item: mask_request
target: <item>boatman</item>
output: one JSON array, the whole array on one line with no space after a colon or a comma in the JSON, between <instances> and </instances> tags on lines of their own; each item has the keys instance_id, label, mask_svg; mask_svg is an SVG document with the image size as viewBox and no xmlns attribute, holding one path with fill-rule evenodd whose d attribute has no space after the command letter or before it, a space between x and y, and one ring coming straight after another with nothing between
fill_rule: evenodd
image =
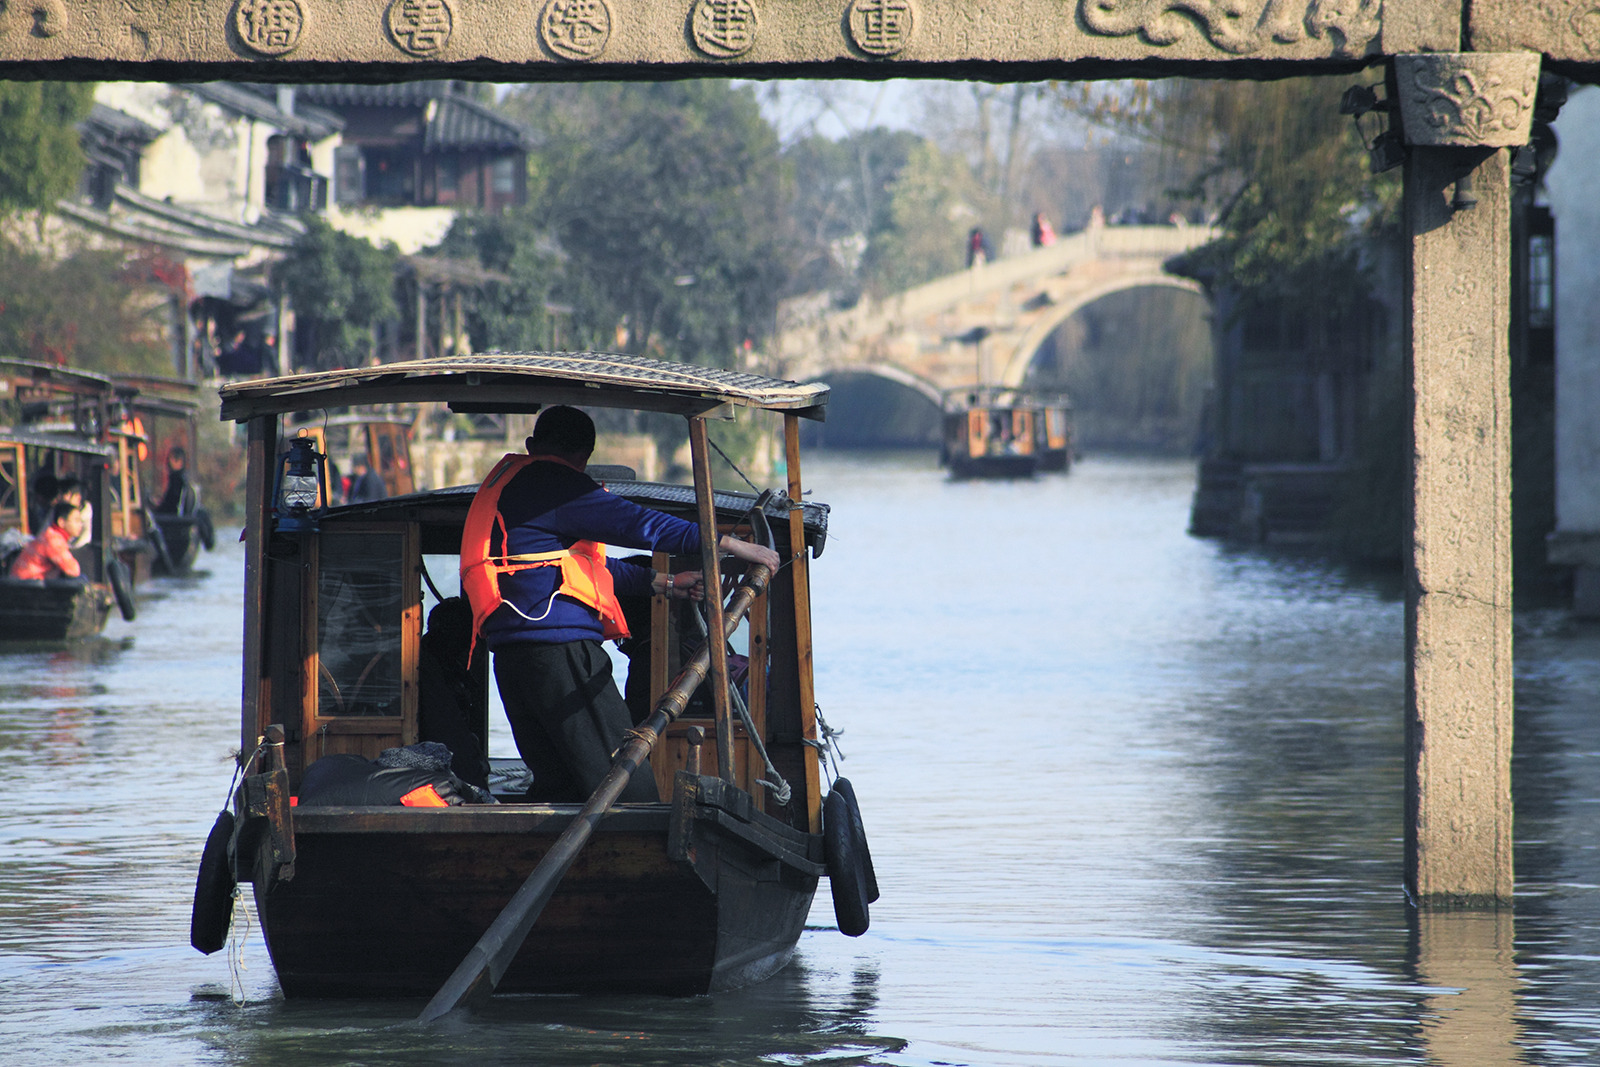
<instances>
[{"instance_id":1,"label":"boatman","mask_svg":"<svg viewBox=\"0 0 1600 1067\"><path fill-rule=\"evenodd\" d=\"M51 524L28 544L18 555L11 567L10 577L23 580L41 580L57 578L77 578L81 576L81 567L71 551L72 544L84 531L85 523L81 505L61 501L53 507Z\"/></svg>"},{"instance_id":2,"label":"boatman","mask_svg":"<svg viewBox=\"0 0 1600 1067\"><path fill-rule=\"evenodd\" d=\"M628 708L615 683L603 641L628 636L617 594L689 596L704 595L700 572L672 574L605 558L608 544L682 555L700 552L699 526L608 493L584 472L595 443L594 421L580 410L559 405L543 411L526 443L527 453L506 455L483 481L470 507L461 542L462 587L473 608L475 626L494 654L495 679L521 756L534 775L529 801L585 801L598 787L631 725ZM736 558L777 570L779 559L773 550L724 535L718 547ZM618 799L624 802L655 802L660 796L648 764L641 766Z\"/></svg>"}]
</instances>

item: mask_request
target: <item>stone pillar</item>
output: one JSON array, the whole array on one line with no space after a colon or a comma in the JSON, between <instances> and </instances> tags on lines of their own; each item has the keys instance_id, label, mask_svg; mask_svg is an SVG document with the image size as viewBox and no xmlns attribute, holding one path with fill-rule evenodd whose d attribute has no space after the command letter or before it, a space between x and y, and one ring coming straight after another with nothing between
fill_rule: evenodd
<instances>
[{"instance_id":1,"label":"stone pillar","mask_svg":"<svg viewBox=\"0 0 1600 1067\"><path fill-rule=\"evenodd\" d=\"M1411 541L1406 600L1407 679L1406 884L1419 906L1483 906L1511 902L1513 886L1510 778L1512 693L1509 337L1510 227L1509 146L1527 141L1538 76L1539 55L1447 53L1395 57L1395 78L1408 154L1405 172L1405 224L1410 246L1407 294L1409 394L1412 426Z\"/></svg>"}]
</instances>

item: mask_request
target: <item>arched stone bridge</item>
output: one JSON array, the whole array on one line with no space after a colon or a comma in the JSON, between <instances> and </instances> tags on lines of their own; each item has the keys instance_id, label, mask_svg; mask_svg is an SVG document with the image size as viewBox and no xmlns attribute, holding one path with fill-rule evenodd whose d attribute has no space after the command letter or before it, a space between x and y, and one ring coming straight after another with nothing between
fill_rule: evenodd
<instances>
[{"instance_id":1,"label":"arched stone bridge","mask_svg":"<svg viewBox=\"0 0 1600 1067\"><path fill-rule=\"evenodd\" d=\"M1004 385L1021 385L1036 354L1054 330L1079 310L1116 291L1155 286L1200 291L1197 283L1166 272L1168 258L1210 241L1216 230L1201 226L1097 226L1063 237L1054 244L958 272L879 301L866 298L846 311L790 309L773 345L784 377L804 381L824 379L846 373L875 375L914 389L937 404L942 390L981 381Z\"/></svg>"}]
</instances>

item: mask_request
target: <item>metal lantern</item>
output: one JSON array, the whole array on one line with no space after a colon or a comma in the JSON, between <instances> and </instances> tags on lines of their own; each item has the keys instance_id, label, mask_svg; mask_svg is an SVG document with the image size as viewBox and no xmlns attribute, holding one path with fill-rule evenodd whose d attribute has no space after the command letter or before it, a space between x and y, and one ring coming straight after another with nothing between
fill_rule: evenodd
<instances>
[{"instance_id":1,"label":"metal lantern","mask_svg":"<svg viewBox=\"0 0 1600 1067\"><path fill-rule=\"evenodd\" d=\"M293 439L289 450L285 453L280 468L276 495L276 529L281 532L297 533L316 532L322 508L321 489L326 458L316 450L310 438L301 437Z\"/></svg>"}]
</instances>

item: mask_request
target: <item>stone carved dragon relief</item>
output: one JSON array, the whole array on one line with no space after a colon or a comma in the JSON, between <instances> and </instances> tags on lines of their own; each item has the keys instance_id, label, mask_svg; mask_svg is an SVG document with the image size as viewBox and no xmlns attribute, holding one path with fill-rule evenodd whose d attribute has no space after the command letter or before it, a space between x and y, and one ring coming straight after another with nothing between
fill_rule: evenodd
<instances>
[{"instance_id":1,"label":"stone carved dragon relief","mask_svg":"<svg viewBox=\"0 0 1600 1067\"><path fill-rule=\"evenodd\" d=\"M1200 33L1217 49L1236 55L1257 53L1276 45L1293 45L1309 39L1330 39L1340 55L1365 55L1380 33L1382 0L1080 0L1080 17L1087 30L1106 36L1139 35L1154 46L1177 44L1190 34Z\"/></svg>"}]
</instances>

